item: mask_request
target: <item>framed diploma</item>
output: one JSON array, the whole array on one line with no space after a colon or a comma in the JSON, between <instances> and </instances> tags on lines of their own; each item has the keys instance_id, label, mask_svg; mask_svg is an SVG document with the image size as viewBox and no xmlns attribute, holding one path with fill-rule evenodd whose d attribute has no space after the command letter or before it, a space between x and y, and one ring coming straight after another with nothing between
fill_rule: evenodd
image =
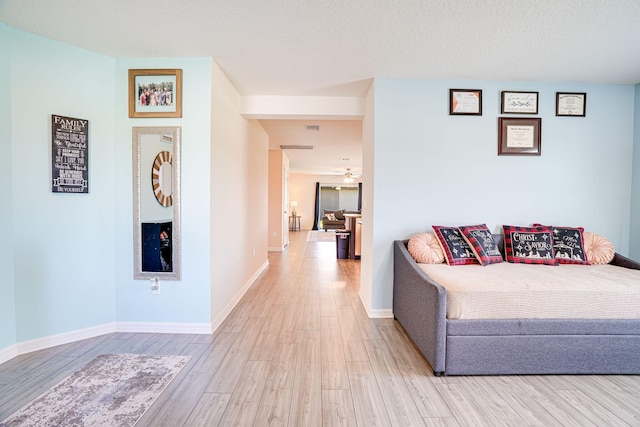
<instances>
[{"instance_id":1,"label":"framed diploma","mask_svg":"<svg viewBox=\"0 0 640 427\"><path fill-rule=\"evenodd\" d=\"M510 118L500 117L498 125L498 155L541 155L541 118Z\"/></svg>"},{"instance_id":2,"label":"framed diploma","mask_svg":"<svg viewBox=\"0 0 640 427\"><path fill-rule=\"evenodd\" d=\"M564 92L556 92L556 116L570 116L585 117L586 113L586 93Z\"/></svg>"},{"instance_id":3,"label":"framed diploma","mask_svg":"<svg viewBox=\"0 0 640 427\"><path fill-rule=\"evenodd\" d=\"M450 115L482 115L482 90L474 89L450 89Z\"/></svg>"},{"instance_id":4,"label":"framed diploma","mask_svg":"<svg viewBox=\"0 0 640 427\"><path fill-rule=\"evenodd\" d=\"M538 114L538 92L527 92L505 91L501 91L501 114Z\"/></svg>"}]
</instances>

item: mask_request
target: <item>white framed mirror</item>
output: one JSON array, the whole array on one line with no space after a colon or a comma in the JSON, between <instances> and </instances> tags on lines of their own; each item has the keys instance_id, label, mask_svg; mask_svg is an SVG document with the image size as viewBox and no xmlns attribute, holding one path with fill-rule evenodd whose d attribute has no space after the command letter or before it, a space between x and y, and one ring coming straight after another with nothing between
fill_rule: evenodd
<instances>
[{"instance_id":1,"label":"white framed mirror","mask_svg":"<svg viewBox=\"0 0 640 427\"><path fill-rule=\"evenodd\" d=\"M133 127L132 135L133 141L133 182L134 230L133 234L134 256L134 279L181 280L181 241L180 208L180 127L168 126L166 127Z\"/></svg>"}]
</instances>

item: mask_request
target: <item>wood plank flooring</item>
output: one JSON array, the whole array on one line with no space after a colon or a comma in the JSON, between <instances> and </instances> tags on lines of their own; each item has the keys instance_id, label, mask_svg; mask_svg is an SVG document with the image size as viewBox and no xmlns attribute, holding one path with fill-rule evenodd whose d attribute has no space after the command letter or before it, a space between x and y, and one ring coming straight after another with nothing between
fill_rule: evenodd
<instances>
[{"instance_id":1,"label":"wood plank flooring","mask_svg":"<svg viewBox=\"0 0 640 427\"><path fill-rule=\"evenodd\" d=\"M20 356L0 365L0 421L100 354L116 352L189 355L192 359L136 426L292 426L625 426L640 426L640 376L542 376L434 377L427 363L407 338L400 326L392 319L369 319L358 297L359 261L335 259L335 244L324 242L306 242L306 232L293 232L289 247L282 253L269 253L270 265L214 335L188 335L116 333Z\"/></svg>"}]
</instances>

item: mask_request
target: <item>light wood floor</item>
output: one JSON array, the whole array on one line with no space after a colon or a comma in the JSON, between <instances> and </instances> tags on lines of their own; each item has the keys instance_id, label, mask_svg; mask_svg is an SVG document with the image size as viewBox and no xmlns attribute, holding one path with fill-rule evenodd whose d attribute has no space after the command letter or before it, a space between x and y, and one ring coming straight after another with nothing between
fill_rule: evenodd
<instances>
[{"instance_id":1,"label":"light wood floor","mask_svg":"<svg viewBox=\"0 0 640 427\"><path fill-rule=\"evenodd\" d=\"M112 334L21 356L0 365L0 421L99 354L113 352L190 355L192 359L136 426L365 426L557 426L640 426L640 376L566 376L434 377L427 363L409 342L396 322L390 319L369 320L358 298L359 261L335 259L335 244L323 242L305 242L306 232L291 233L291 244L284 253L270 253L270 266L214 335L132 334Z\"/></svg>"}]
</instances>

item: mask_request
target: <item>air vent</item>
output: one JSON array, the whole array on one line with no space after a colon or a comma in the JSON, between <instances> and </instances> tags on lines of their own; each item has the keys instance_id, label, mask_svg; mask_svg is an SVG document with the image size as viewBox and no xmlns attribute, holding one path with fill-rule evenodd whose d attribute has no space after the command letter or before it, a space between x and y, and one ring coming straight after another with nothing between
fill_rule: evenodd
<instances>
[{"instance_id":1,"label":"air vent","mask_svg":"<svg viewBox=\"0 0 640 427\"><path fill-rule=\"evenodd\" d=\"M313 146L309 145L280 145L280 148L283 150L287 149L292 150L310 150L314 148Z\"/></svg>"},{"instance_id":2,"label":"air vent","mask_svg":"<svg viewBox=\"0 0 640 427\"><path fill-rule=\"evenodd\" d=\"M312 131L319 131L319 125L307 125L306 128L307 130Z\"/></svg>"}]
</instances>

